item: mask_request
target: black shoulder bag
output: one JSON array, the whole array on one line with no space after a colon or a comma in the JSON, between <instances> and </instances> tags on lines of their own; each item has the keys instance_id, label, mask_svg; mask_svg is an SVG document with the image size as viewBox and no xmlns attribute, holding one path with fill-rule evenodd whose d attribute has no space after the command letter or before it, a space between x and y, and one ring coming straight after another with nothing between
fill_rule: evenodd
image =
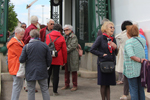
<instances>
[{"instance_id":1,"label":"black shoulder bag","mask_svg":"<svg viewBox=\"0 0 150 100\"><path fill-rule=\"evenodd\" d=\"M115 63L113 62L99 62L100 66L100 71L103 73L111 73L115 72Z\"/></svg>"},{"instance_id":2,"label":"black shoulder bag","mask_svg":"<svg viewBox=\"0 0 150 100\"><path fill-rule=\"evenodd\" d=\"M99 61L100 69L101 72L104 73L111 73L115 72L115 62L112 61L102 62Z\"/></svg>"}]
</instances>

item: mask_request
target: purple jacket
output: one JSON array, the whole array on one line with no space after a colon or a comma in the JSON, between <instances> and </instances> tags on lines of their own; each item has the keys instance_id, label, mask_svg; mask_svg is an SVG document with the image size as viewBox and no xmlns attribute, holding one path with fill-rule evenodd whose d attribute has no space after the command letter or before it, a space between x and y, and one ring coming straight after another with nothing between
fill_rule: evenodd
<instances>
[{"instance_id":1,"label":"purple jacket","mask_svg":"<svg viewBox=\"0 0 150 100\"><path fill-rule=\"evenodd\" d=\"M149 80L150 76L150 61L144 61L141 68L141 85L144 87L148 86L147 87L147 92L150 92L150 78Z\"/></svg>"}]
</instances>

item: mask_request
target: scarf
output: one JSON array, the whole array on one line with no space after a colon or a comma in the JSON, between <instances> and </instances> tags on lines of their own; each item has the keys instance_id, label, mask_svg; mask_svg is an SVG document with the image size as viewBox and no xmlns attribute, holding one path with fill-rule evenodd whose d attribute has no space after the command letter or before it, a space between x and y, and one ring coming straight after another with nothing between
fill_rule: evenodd
<instances>
[{"instance_id":1,"label":"scarf","mask_svg":"<svg viewBox=\"0 0 150 100\"><path fill-rule=\"evenodd\" d=\"M67 40L71 34L72 33L68 33L70 34L65 36L65 40Z\"/></svg>"},{"instance_id":2,"label":"scarf","mask_svg":"<svg viewBox=\"0 0 150 100\"><path fill-rule=\"evenodd\" d=\"M109 36L105 33L102 34L108 38L106 39L109 40L113 41L114 37L110 36ZM112 46L111 47L108 40L108 42L107 45L108 43L108 48L110 52L111 53L113 53L111 52L115 50Z\"/></svg>"}]
</instances>

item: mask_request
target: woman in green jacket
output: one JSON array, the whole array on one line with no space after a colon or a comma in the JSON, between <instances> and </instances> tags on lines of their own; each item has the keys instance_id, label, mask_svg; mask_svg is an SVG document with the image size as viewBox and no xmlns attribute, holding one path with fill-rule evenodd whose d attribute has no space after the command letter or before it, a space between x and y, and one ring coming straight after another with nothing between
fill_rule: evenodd
<instances>
[{"instance_id":1,"label":"woman in green jacket","mask_svg":"<svg viewBox=\"0 0 150 100\"><path fill-rule=\"evenodd\" d=\"M79 69L79 55L77 49L78 44L78 40L76 36L73 32L73 27L70 25L65 25L64 28L65 35L64 36L66 41L67 49L67 64L65 66L65 86L61 88L62 90L70 88L69 84L70 82L70 78L69 80L70 76L70 72L72 72L72 78L73 88L70 90L73 91L77 90L77 72Z\"/></svg>"}]
</instances>

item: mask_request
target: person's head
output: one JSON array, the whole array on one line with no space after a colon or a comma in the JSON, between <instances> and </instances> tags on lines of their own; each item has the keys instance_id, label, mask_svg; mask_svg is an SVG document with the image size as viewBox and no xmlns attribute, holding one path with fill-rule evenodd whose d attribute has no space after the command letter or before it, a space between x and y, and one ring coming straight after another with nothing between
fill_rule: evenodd
<instances>
[{"instance_id":1,"label":"person's head","mask_svg":"<svg viewBox=\"0 0 150 100\"><path fill-rule=\"evenodd\" d=\"M102 24L103 26L104 22L109 21L109 19L105 18L102 20Z\"/></svg>"},{"instance_id":2,"label":"person's head","mask_svg":"<svg viewBox=\"0 0 150 100\"><path fill-rule=\"evenodd\" d=\"M54 20L53 19L49 19L47 22L48 29L51 30L52 30L55 24Z\"/></svg>"},{"instance_id":3,"label":"person's head","mask_svg":"<svg viewBox=\"0 0 150 100\"><path fill-rule=\"evenodd\" d=\"M31 15L31 24L34 24L36 26L38 23L38 17L33 15L32 17Z\"/></svg>"},{"instance_id":4,"label":"person's head","mask_svg":"<svg viewBox=\"0 0 150 100\"><path fill-rule=\"evenodd\" d=\"M68 35L73 31L73 27L70 25L65 25L63 29L64 29L65 34Z\"/></svg>"},{"instance_id":5,"label":"person's head","mask_svg":"<svg viewBox=\"0 0 150 100\"><path fill-rule=\"evenodd\" d=\"M39 31L36 29L34 29L30 31L30 34L31 38L37 38L38 39L40 35Z\"/></svg>"},{"instance_id":6,"label":"person's head","mask_svg":"<svg viewBox=\"0 0 150 100\"><path fill-rule=\"evenodd\" d=\"M133 21L133 23L132 21L133 25L136 25L139 29L139 26L137 22Z\"/></svg>"},{"instance_id":7,"label":"person's head","mask_svg":"<svg viewBox=\"0 0 150 100\"><path fill-rule=\"evenodd\" d=\"M131 21L126 20L126 21L123 22L121 26L121 30L123 31L126 30L126 26L129 25L133 25Z\"/></svg>"},{"instance_id":8,"label":"person's head","mask_svg":"<svg viewBox=\"0 0 150 100\"><path fill-rule=\"evenodd\" d=\"M24 29L20 27L16 27L15 30L15 35L17 38L17 39L21 41L23 39L25 30Z\"/></svg>"},{"instance_id":9,"label":"person's head","mask_svg":"<svg viewBox=\"0 0 150 100\"><path fill-rule=\"evenodd\" d=\"M40 29L45 28L47 26L45 25L40 25Z\"/></svg>"},{"instance_id":10,"label":"person's head","mask_svg":"<svg viewBox=\"0 0 150 100\"><path fill-rule=\"evenodd\" d=\"M62 34L62 30L63 30L61 25L59 24L55 24L53 28L53 30L57 30L58 31Z\"/></svg>"},{"instance_id":11,"label":"person's head","mask_svg":"<svg viewBox=\"0 0 150 100\"><path fill-rule=\"evenodd\" d=\"M109 21L105 21L101 28L102 33L105 33L110 36L113 35L115 29L114 26L113 22Z\"/></svg>"},{"instance_id":12,"label":"person's head","mask_svg":"<svg viewBox=\"0 0 150 100\"><path fill-rule=\"evenodd\" d=\"M128 25L127 27L126 25L127 32L127 36L128 38L135 37L139 35L139 31L137 26L135 25Z\"/></svg>"},{"instance_id":13,"label":"person's head","mask_svg":"<svg viewBox=\"0 0 150 100\"><path fill-rule=\"evenodd\" d=\"M26 24L25 23L21 23L21 29L22 27L25 31L26 29Z\"/></svg>"}]
</instances>

